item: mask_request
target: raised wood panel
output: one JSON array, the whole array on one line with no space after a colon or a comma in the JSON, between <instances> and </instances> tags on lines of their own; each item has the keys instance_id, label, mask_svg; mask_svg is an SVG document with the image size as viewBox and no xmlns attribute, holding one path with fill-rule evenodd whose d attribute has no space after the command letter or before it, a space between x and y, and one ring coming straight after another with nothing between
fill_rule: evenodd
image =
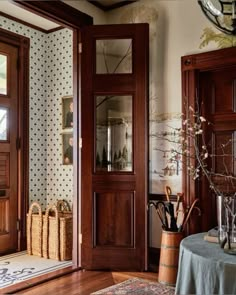
<instances>
[{"instance_id":1,"label":"raised wood panel","mask_svg":"<svg viewBox=\"0 0 236 295\"><path fill-rule=\"evenodd\" d=\"M0 199L0 235L8 233L9 229L8 216L9 218L9 200L7 199Z\"/></svg>"},{"instance_id":2,"label":"raised wood panel","mask_svg":"<svg viewBox=\"0 0 236 295\"><path fill-rule=\"evenodd\" d=\"M0 153L0 188L4 188L9 187L9 171L9 153Z\"/></svg>"},{"instance_id":3,"label":"raised wood panel","mask_svg":"<svg viewBox=\"0 0 236 295\"><path fill-rule=\"evenodd\" d=\"M208 77L208 83L211 84L207 86L209 86L211 90L212 112L215 113L233 113L235 110L236 94L235 90L236 80L236 75L235 68L233 68L229 71L221 70L214 72L211 73L211 77Z\"/></svg>"},{"instance_id":4,"label":"raised wood panel","mask_svg":"<svg viewBox=\"0 0 236 295\"><path fill-rule=\"evenodd\" d=\"M112 193L107 193L95 193L94 196L94 239L94 246L97 247L101 246L120 247L134 247L134 192L122 192Z\"/></svg>"}]
</instances>

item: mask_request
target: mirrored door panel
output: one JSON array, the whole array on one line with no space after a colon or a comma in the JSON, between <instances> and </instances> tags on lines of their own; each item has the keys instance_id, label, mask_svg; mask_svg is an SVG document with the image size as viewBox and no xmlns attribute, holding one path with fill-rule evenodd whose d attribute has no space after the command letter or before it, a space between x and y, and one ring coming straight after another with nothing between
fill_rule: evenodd
<instances>
[{"instance_id":1,"label":"mirrored door panel","mask_svg":"<svg viewBox=\"0 0 236 295\"><path fill-rule=\"evenodd\" d=\"M109 172L116 171L133 171L132 146L132 140L133 134L132 127L133 123L132 112L132 95L105 95L103 96L95 96L96 110L96 171L105 171Z\"/></svg>"},{"instance_id":2,"label":"mirrored door panel","mask_svg":"<svg viewBox=\"0 0 236 295\"><path fill-rule=\"evenodd\" d=\"M96 74L128 74L132 73L132 39L111 39L107 40L96 40Z\"/></svg>"}]
</instances>

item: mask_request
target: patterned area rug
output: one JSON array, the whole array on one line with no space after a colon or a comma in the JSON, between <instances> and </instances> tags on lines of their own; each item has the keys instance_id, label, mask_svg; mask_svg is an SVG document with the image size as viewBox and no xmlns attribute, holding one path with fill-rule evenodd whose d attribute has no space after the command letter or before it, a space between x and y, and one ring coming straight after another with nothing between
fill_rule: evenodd
<instances>
[{"instance_id":1,"label":"patterned area rug","mask_svg":"<svg viewBox=\"0 0 236 295\"><path fill-rule=\"evenodd\" d=\"M8 255L0 257L0 288L6 287L16 283L18 283L28 279L54 271L62 268L67 267L72 265L72 261L60 261L49 259L42 258L38 256L27 255L26 250L21 252L15 253L11 255Z\"/></svg>"},{"instance_id":2,"label":"patterned area rug","mask_svg":"<svg viewBox=\"0 0 236 295\"><path fill-rule=\"evenodd\" d=\"M153 295L151 294L160 295L174 295L174 293L175 289L173 287L169 287L164 285L157 282L152 282L142 279L137 278L133 278L123 282L93 293L91 294L94 295L112 295L139 294L144 294Z\"/></svg>"}]
</instances>

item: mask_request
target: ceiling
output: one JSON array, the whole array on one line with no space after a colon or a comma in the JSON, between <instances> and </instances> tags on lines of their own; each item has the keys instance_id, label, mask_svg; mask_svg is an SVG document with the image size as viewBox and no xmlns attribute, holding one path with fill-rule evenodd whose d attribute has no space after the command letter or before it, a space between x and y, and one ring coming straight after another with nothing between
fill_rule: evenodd
<instances>
[{"instance_id":1,"label":"ceiling","mask_svg":"<svg viewBox=\"0 0 236 295\"><path fill-rule=\"evenodd\" d=\"M9 0L0 0L0 13L10 15L13 19L16 18L26 23L32 24L34 26L46 31L52 30L60 27L60 25L37 15L22 8L18 6ZM136 0L130 0L132 1L124 0L87 0L87 1L105 11L106 11L126 5L138 1Z\"/></svg>"},{"instance_id":2,"label":"ceiling","mask_svg":"<svg viewBox=\"0 0 236 295\"><path fill-rule=\"evenodd\" d=\"M120 7L138 1L136 0L104 0L86 0L89 2L105 11L106 11Z\"/></svg>"},{"instance_id":3,"label":"ceiling","mask_svg":"<svg viewBox=\"0 0 236 295\"><path fill-rule=\"evenodd\" d=\"M0 0L0 12L7 14L15 18L17 18L24 21L25 22L32 24L37 27L41 28L45 30L51 30L61 26L60 25L46 19L17 6L11 2L7 0Z\"/></svg>"}]
</instances>

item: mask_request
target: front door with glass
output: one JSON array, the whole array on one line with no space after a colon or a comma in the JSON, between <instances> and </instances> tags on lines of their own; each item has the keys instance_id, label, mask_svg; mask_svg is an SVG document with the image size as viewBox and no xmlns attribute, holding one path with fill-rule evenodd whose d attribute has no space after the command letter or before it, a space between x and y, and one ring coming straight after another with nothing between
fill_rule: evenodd
<instances>
[{"instance_id":1,"label":"front door with glass","mask_svg":"<svg viewBox=\"0 0 236 295\"><path fill-rule=\"evenodd\" d=\"M18 156L17 145L18 123L18 73L17 68L18 48L2 42L0 42L0 254L3 253L15 251L18 246L17 226L18 206L18 185L17 187L18 179Z\"/></svg>"}]
</instances>

